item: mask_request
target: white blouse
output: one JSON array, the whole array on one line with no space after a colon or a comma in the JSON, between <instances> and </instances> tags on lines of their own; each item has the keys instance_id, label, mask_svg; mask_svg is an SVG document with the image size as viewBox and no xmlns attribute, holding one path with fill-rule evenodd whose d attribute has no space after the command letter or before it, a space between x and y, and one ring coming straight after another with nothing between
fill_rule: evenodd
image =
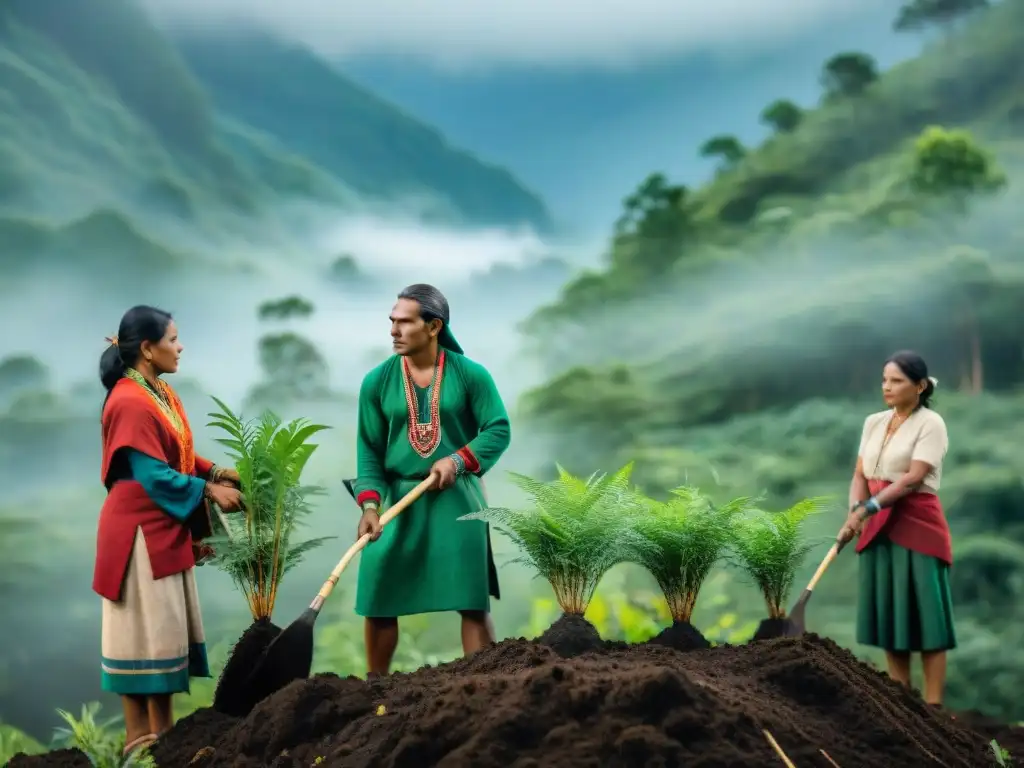
<instances>
[{"instance_id":1,"label":"white blouse","mask_svg":"<svg viewBox=\"0 0 1024 768\"><path fill-rule=\"evenodd\" d=\"M932 410L922 407L912 413L899 427L886 444L885 435L894 411L888 410L873 414L867 417L864 423L859 452L865 477L869 479L879 479L895 482L909 470L912 461L923 461L933 468L924 478L921 490L937 494L940 486L943 460L948 449L948 437L945 422L939 414Z\"/></svg>"}]
</instances>

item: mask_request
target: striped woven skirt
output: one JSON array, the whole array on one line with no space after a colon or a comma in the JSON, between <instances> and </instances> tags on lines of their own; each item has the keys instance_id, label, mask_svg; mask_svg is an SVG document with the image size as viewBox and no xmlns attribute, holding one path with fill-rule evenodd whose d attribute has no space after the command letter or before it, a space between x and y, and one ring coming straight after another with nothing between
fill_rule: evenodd
<instances>
[{"instance_id":1,"label":"striped woven skirt","mask_svg":"<svg viewBox=\"0 0 1024 768\"><path fill-rule=\"evenodd\" d=\"M210 673L194 569L154 581L144 536L139 528L136 535L120 601L102 600L102 689L121 695L151 695L170 694L189 691L191 677L211 677Z\"/></svg>"}]
</instances>

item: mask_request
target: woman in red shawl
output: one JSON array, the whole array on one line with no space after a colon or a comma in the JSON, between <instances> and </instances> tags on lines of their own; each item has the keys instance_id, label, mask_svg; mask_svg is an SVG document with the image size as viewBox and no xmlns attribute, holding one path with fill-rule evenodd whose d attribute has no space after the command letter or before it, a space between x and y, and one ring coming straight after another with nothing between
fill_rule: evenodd
<instances>
[{"instance_id":1,"label":"woman in red shawl","mask_svg":"<svg viewBox=\"0 0 1024 768\"><path fill-rule=\"evenodd\" d=\"M206 501L213 501L226 511L238 510L242 504L234 469L221 469L194 453L193 437L180 399L159 376L176 372L181 351L175 323L168 313L145 305L129 309L100 361L100 378L108 392L102 411L102 481L109 492L99 517L93 588L102 598L102 689L121 695L126 729L125 755L149 744L172 726L171 695L189 690L190 677L210 677L194 570L200 539L211 532Z\"/></svg>"},{"instance_id":2,"label":"woman in red shawl","mask_svg":"<svg viewBox=\"0 0 1024 768\"><path fill-rule=\"evenodd\" d=\"M909 687L911 653L921 653L924 676L924 699L932 705L941 705L946 675L946 652L956 647L949 576L952 554L950 531L938 496L943 460L949 446L945 420L928 406L936 384L928 375L927 365L918 354L904 351L891 356L883 370L882 391L889 409L872 415L865 420L855 472L850 489L851 512L838 537L845 542L860 534L856 550L859 554L860 588L857 624L857 641L886 650L889 677Z\"/></svg>"}]
</instances>

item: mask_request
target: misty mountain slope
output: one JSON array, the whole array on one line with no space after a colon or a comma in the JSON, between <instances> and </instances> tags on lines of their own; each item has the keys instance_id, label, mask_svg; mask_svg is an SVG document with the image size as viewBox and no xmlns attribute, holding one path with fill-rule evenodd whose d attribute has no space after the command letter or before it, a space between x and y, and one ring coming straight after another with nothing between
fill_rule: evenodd
<instances>
[{"instance_id":1,"label":"misty mountain slope","mask_svg":"<svg viewBox=\"0 0 1024 768\"><path fill-rule=\"evenodd\" d=\"M860 398L877 391L878 365L895 350L910 347L921 353L945 388L972 394L1016 390L1024 381L1022 308L1024 304L1024 229L1018 212L1024 203L1024 0L1003 0L909 61L884 73L860 95L836 98L807 114L795 131L772 136L699 190L687 190L655 175L630 196L604 268L576 276L553 303L537 311L524 325L543 355L550 380L527 395L526 408L544 428L560 432L566 447L593 455L598 437L609 430L622 457L655 440L685 441L681 428L722 422L739 414L786 408L809 398ZM1006 178L1006 186L994 191L965 164L938 170L945 189L915 190L910 182L917 136L933 124L946 129L967 128Z\"/></svg>"},{"instance_id":2,"label":"misty mountain slope","mask_svg":"<svg viewBox=\"0 0 1024 768\"><path fill-rule=\"evenodd\" d=\"M188 151L173 145L144 117L127 106L107 79L79 67L58 43L13 16L18 6L1 6L0 11L0 269L6 276L49 265L77 268L93 275L100 268L128 279L180 266L185 255L197 255L193 243L179 242L186 227L192 239L215 239L222 233L244 231L247 222L258 216L262 227L271 227L282 200L314 198L337 205L345 202L345 193L331 177L310 168L307 164L242 132L232 155L219 142L220 122L211 123L207 142Z\"/></svg>"},{"instance_id":3,"label":"misty mountain slope","mask_svg":"<svg viewBox=\"0 0 1024 768\"><path fill-rule=\"evenodd\" d=\"M568 285L559 301L539 311L530 326L537 333L548 333L547 323L573 322L581 313L647 296L651 287L645 280L664 271L679 273L688 282L738 259L752 260L805 258L809 238L840 235L842 229L854 230L867 220L884 230L907 201L900 198L902 181L909 174L911 142L926 126L966 127L995 154L996 161L1012 170L1024 157L1024 0L1005 0L971 19L963 28L926 47L920 55L885 72L859 96L831 99L804 113L796 130L773 135L732 163L725 159L721 172L701 189L674 188L666 178L654 179L652 189L638 188L631 197L637 208L625 212L626 235L614 242L604 270L583 275ZM648 206L663 204L680 211L679 217L650 238L685 241L685 247L648 248L629 228ZM1011 183L1006 194L1021 201L1019 185ZM673 204L657 196L679 195ZM721 134L729 136L730 126L722 125ZM667 286L663 273L657 284Z\"/></svg>"},{"instance_id":4,"label":"misty mountain slope","mask_svg":"<svg viewBox=\"0 0 1024 768\"><path fill-rule=\"evenodd\" d=\"M964 30L930 46L920 55L885 72L862 97L824 105L808 113L800 127L793 133L775 137L754 150L733 173L724 174L696 194L702 216L730 223L745 223L769 206L773 197L819 195L856 187L864 180L856 175L858 165L889 156L901 148L902 143L931 124L969 126L983 139L1019 137L1024 129L1024 1L1005 0L972 20Z\"/></svg>"},{"instance_id":5,"label":"misty mountain slope","mask_svg":"<svg viewBox=\"0 0 1024 768\"><path fill-rule=\"evenodd\" d=\"M202 90L166 40L128 0L99 0L84 5L56 0L12 0L0 6L0 157L0 205L63 217L86 214L97 205L120 205L197 224L218 211L246 217L284 194L302 194L334 201L343 199L339 185L286 153L264 153L257 164L235 157L220 140L215 116ZM282 176L293 177L286 191L275 188Z\"/></svg>"},{"instance_id":6,"label":"misty mountain slope","mask_svg":"<svg viewBox=\"0 0 1024 768\"><path fill-rule=\"evenodd\" d=\"M529 224L541 230L550 227L548 212L539 197L526 189L507 170L489 165L448 143L442 134L354 83L306 49L281 43L261 35L223 36L211 34L176 38L176 45L194 73L207 88L218 110L274 137L286 147L332 173L359 192L378 197L440 194L467 222L487 224Z\"/></svg>"},{"instance_id":7,"label":"misty mountain slope","mask_svg":"<svg viewBox=\"0 0 1024 768\"><path fill-rule=\"evenodd\" d=\"M55 265L87 269L120 267L123 279L142 277L157 269L172 269L185 259L249 269L264 260L309 252L310 221L336 217L339 211L356 212L380 201L389 202L415 191L422 199L452 201L433 210L444 221L486 220L494 223L547 222L543 203L520 188L512 177L447 147L438 135L322 69L360 99L363 127L351 116L344 122L350 131L375 137L376 144L359 146L354 174L364 180L363 194L341 180L336 169L322 167L273 132L218 109L178 51L133 0L5 0L0 5L0 269L18 271ZM373 202L365 198L365 179L378 179ZM302 104L313 109L318 92L312 90ZM259 71L249 85L260 88ZM323 95L338 84L326 83Z\"/></svg>"}]
</instances>

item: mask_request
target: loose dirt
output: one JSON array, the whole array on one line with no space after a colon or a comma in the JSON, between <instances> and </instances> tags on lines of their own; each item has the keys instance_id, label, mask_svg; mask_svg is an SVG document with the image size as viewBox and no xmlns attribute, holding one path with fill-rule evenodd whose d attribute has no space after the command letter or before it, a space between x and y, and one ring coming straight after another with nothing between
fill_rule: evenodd
<instances>
[{"instance_id":1,"label":"loose dirt","mask_svg":"<svg viewBox=\"0 0 1024 768\"><path fill-rule=\"evenodd\" d=\"M92 763L85 754L75 749L64 749L51 752L41 756L34 756L16 755L6 764L5 768L32 768L36 766L53 766L53 768L93 768Z\"/></svg>"},{"instance_id":2,"label":"loose dirt","mask_svg":"<svg viewBox=\"0 0 1024 768\"><path fill-rule=\"evenodd\" d=\"M258 702L251 699L257 694L251 685L246 684L249 677L269 645L281 634L282 630L267 619L261 619L252 623L239 639L232 650L217 685L214 697L214 708L223 713L238 717L243 717L248 714Z\"/></svg>"},{"instance_id":3,"label":"loose dirt","mask_svg":"<svg viewBox=\"0 0 1024 768\"><path fill-rule=\"evenodd\" d=\"M245 719L236 719L206 709L182 720L156 744L153 754L161 768L304 768L314 765L345 768L462 768L631 768L684 765L694 768L783 765L762 732L767 728L795 764L803 768L832 766L821 750L842 768L878 768L882 766L993 766L988 731L929 706L829 640L814 635L685 652L660 644L592 646L592 628L563 618L547 634L561 642L561 654L547 646L523 640L505 641L466 660L369 681L325 675L294 683L258 705ZM45 756L11 764L16 768L73 765ZM590 649L574 655L568 648Z\"/></svg>"},{"instance_id":4,"label":"loose dirt","mask_svg":"<svg viewBox=\"0 0 1024 768\"><path fill-rule=\"evenodd\" d=\"M759 624L751 640L757 641L773 639L784 637L790 633L791 622L787 619L764 619Z\"/></svg>"},{"instance_id":5,"label":"loose dirt","mask_svg":"<svg viewBox=\"0 0 1024 768\"><path fill-rule=\"evenodd\" d=\"M674 623L650 640L649 644L662 645L683 652L694 650L708 649L712 646L693 625L685 622Z\"/></svg>"}]
</instances>

